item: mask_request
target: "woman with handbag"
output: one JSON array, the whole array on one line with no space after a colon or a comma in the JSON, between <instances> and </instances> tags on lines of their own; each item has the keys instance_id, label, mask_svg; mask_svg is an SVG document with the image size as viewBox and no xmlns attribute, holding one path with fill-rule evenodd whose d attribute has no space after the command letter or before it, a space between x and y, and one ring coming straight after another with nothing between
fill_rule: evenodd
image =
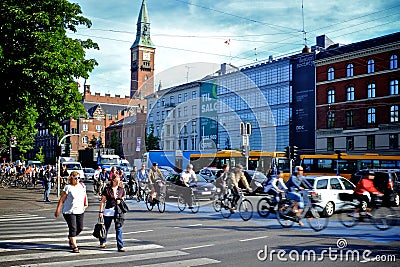
<instances>
[{"instance_id":1,"label":"woman with handbag","mask_svg":"<svg viewBox=\"0 0 400 267\"><path fill-rule=\"evenodd\" d=\"M124 245L122 238L122 228L124 220L124 212L121 210L120 205L123 200L125 196L125 191L123 186L120 182L120 177L118 174L114 174L111 176L111 180L104 189L102 193L100 205L99 218L104 218L104 223L106 230L106 236L103 238L99 238L100 244L100 248L106 248L107 234L113 220L114 220L116 234L117 246L119 252L125 252Z\"/></svg>"},{"instance_id":2,"label":"woman with handbag","mask_svg":"<svg viewBox=\"0 0 400 267\"><path fill-rule=\"evenodd\" d=\"M79 181L79 173L73 170L67 180L68 184L64 188L57 206L55 213L55 217L59 217L62 208L63 216L67 223L69 229L69 233L68 237L69 241L69 244L72 248L74 253L80 253L76 243L76 236L78 236L83 229L83 225L84 213L88 206L88 202L85 185Z\"/></svg>"}]
</instances>

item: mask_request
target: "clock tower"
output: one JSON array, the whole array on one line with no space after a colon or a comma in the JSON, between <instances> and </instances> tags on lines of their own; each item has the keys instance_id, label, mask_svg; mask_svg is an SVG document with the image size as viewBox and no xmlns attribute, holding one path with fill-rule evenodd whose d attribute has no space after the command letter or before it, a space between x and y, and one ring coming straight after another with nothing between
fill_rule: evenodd
<instances>
[{"instance_id":1,"label":"clock tower","mask_svg":"<svg viewBox=\"0 0 400 267\"><path fill-rule=\"evenodd\" d=\"M148 15L146 4L146 0L143 0L137 22L137 27L136 38L130 49L131 51L131 82L130 97L132 98L149 95L154 92L154 65L155 47L150 37L150 21Z\"/></svg>"}]
</instances>

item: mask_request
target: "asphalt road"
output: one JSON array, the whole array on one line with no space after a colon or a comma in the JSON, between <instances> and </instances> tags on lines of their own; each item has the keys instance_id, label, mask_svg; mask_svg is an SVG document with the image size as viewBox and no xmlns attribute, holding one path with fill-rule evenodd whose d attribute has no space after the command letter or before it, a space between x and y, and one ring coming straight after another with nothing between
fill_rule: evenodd
<instances>
[{"instance_id":1,"label":"asphalt road","mask_svg":"<svg viewBox=\"0 0 400 267\"><path fill-rule=\"evenodd\" d=\"M282 229L273 216L267 219L260 218L255 211L254 216L250 221L243 222L237 213L228 219L223 219L221 214L215 212L209 203L203 202L197 215L187 210L180 213L173 198L167 205L165 213L159 213L156 209L151 212L147 211L143 202L138 203L134 200L127 200L130 209L124 227L124 238L126 253L117 253L114 228L110 230L109 239L106 250L98 248L98 242L91 234L97 219L99 204L98 198L91 193L89 184L88 189L90 207L85 214L85 229L78 239L81 254L72 254L67 244L67 227L62 217L54 218L56 195L50 198L55 201L50 204L42 203L42 190L10 189L0 189L0 266L108 266L198 266L284 266L288 265L305 266L376 266L378 258L380 266L399 266L400 254L400 238L399 225L387 231L379 231L369 224L358 225L354 228L348 229L339 223L336 215L331 218L328 228L318 233L305 226L295 226L289 229Z\"/></svg>"}]
</instances>

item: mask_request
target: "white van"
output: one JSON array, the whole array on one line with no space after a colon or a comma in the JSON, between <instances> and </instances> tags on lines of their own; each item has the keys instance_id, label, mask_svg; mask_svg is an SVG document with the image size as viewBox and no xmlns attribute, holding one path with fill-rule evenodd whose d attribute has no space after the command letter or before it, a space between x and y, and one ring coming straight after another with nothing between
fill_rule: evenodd
<instances>
[{"instance_id":1,"label":"white van","mask_svg":"<svg viewBox=\"0 0 400 267\"><path fill-rule=\"evenodd\" d=\"M76 171L78 172L81 179L83 180L85 177L82 167L80 162L66 161L62 163L62 166L66 166L66 167L68 174L71 174L72 171Z\"/></svg>"}]
</instances>

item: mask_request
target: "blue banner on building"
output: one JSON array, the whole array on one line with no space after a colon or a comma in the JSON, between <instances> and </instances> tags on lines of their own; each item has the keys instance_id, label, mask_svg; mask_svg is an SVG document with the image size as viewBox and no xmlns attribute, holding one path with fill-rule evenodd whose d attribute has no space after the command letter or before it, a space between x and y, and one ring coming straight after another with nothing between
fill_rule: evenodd
<instances>
[{"instance_id":1,"label":"blue banner on building","mask_svg":"<svg viewBox=\"0 0 400 267\"><path fill-rule=\"evenodd\" d=\"M302 153L314 153L315 143L315 66L314 61L315 59L314 54L305 54L292 59L292 97L292 124L290 128L291 134L290 133L291 138L290 143L293 145L298 146Z\"/></svg>"}]
</instances>

